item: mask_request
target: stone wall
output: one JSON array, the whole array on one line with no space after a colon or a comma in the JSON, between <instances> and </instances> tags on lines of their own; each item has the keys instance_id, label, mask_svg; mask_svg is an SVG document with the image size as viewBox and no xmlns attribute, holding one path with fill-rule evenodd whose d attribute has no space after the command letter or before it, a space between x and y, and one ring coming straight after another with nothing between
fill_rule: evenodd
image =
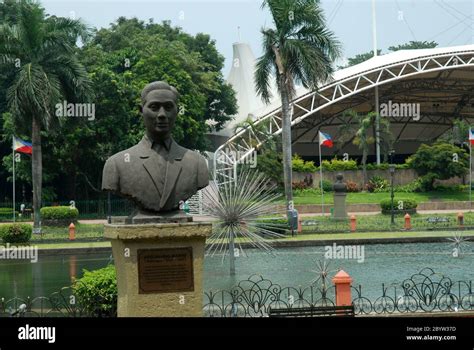
<instances>
[{"instance_id":1,"label":"stone wall","mask_svg":"<svg viewBox=\"0 0 474 350\"><path fill-rule=\"evenodd\" d=\"M394 177L394 186L408 184L419 177L413 169L396 169ZM344 176L344 181L351 181L357 183L359 187L363 187L363 174L362 170L347 170L342 172ZM306 177L311 176L313 180L313 187L319 187L320 181L320 172L310 173L301 173L293 172L293 183L303 181ZM375 175L380 176L390 181L390 173L388 169L386 170L367 170L367 178L369 179ZM446 180L438 181L437 183L448 185L463 184L467 183L469 181L467 175L464 181L462 178L456 177ZM336 180L336 176L338 172L323 171L323 179L333 182Z\"/></svg>"}]
</instances>

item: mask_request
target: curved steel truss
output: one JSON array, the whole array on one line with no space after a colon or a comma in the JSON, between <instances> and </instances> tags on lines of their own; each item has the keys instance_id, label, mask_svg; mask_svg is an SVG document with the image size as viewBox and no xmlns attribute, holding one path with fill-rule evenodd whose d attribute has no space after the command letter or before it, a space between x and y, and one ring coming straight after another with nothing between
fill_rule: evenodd
<instances>
[{"instance_id":1,"label":"curved steel truss","mask_svg":"<svg viewBox=\"0 0 474 350\"><path fill-rule=\"evenodd\" d=\"M423 56L376 67L328 84L322 87L317 91L312 91L296 98L291 102L291 126L297 125L310 116L327 107L359 93L373 88L382 85L402 80L407 78L432 72L474 67L474 50L467 50ZM259 147L264 143L269 135L278 135L282 132L281 107L259 118L254 122L254 126L243 129L237 133L217 149L214 155L214 176L220 183L234 180L236 176L236 170L237 164L242 163Z\"/></svg>"}]
</instances>

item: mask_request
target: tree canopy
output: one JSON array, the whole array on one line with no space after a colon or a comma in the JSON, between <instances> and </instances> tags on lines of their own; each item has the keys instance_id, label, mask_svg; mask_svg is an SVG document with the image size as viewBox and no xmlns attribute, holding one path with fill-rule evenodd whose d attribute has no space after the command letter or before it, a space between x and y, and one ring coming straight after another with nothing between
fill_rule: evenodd
<instances>
[{"instance_id":1,"label":"tree canopy","mask_svg":"<svg viewBox=\"0 0 474 350\"><path fill-rule=\"evenodd\" d=\"M43 133L43 147L45 194L44 201L98 198L103 164L110 155L136 144L145 132L139 111L141 89L150 81L165 80L180 91L179 112L173 136L178 143L190 149L206 150L209 146L206 134L210 131L207 121L213 121L214 127L218 130L237 113L235 94L231 86L226 83L221 72L225 60L217 50L214 42L209 35L200 33L193 36L166 22L159 24L150 21L146 23L135 18L120 17L108 27L93 31L89 37L84 38L82 47L76 47L78 59L85 66L93 87L95 110L95 118L67 118L60 124ZM1 179L7 179L11 166L11 137L12 133L28 138L28 133L21 131L12 119L5 102L5 91L9 85L6 68L0 65L0 123L2 138L0 145L0 156L5 166ZM30 192L31 174L27 174L30 159L22 155L22 166L17 167L17 178ZM10 196L11 188L3 180L0 186L0 201ZM10 13L11 4L1 3L0 13Z\"/></svg>"}]
</instances>

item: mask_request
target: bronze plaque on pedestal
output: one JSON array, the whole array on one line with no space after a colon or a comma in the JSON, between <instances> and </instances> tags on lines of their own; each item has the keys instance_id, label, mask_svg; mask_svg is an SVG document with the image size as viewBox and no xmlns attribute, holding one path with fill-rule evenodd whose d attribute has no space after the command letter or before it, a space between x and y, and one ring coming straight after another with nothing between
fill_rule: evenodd
<instances>
[{"instance_id":1,"label":"bronze plaque on pedestal","mask_svg":"<svg viewBox=\"0 0 474 350\"><path fill-rule=\"evenodd\" d=\"M193 265L192 250L190 246L185 248L153 249L140 249L137 251L138 257L139 294L154 293L179 292L194 291Z\"/></svg>"}]
</instances>

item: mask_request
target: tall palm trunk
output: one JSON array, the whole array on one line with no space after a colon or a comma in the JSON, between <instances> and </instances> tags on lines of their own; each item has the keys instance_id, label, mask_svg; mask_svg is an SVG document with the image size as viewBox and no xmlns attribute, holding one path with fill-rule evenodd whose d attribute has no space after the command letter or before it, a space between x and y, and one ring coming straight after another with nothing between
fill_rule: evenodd
<instances>
[{"instance_id":1,"label":"tall palm trunk","mask_svg":"<svg viewBox=\"0 0 474 350\"><path fill-rule=\"evenodd\" d=\"M34 225L35 229L40 227L41 216L40 213L42 193L42 160L41 137L41 126L40 122L37 117L33 116L32 121L32 172L33 194Z\"/></svg>"},{"instance_id":2,"label":"tall palm trunk","mask_svg":"<svg viewBox=\"0 0 474 350\"><path fill-rule=\"evenodd\" d=\"M291 132L291 118L289 104L289 94L287 88L284 74L280 74L281 97L282 107L282 145L284 178L285 194L288 206L287 209L291 209L289 207L293 200L292 189L292 155Z\"/></svg>"}]
</instances>

